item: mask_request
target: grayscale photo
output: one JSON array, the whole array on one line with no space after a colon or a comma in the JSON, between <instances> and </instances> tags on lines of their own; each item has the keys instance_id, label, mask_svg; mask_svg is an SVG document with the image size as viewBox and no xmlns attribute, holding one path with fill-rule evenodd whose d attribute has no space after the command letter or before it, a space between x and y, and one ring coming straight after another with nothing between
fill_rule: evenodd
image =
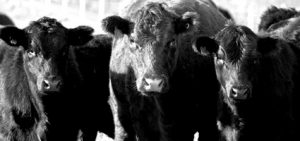
<instances>
[{"instance_id":1,"label":"grayscale photo","mask_svg":"<svg viewBox=\"0 0 300 141\"><path fill-rule=\"evenodd\" d=\"M300 111L300 0L295 0L0 0L0 141L300 141L299 117Z\"/></svg>"}]
</instances>

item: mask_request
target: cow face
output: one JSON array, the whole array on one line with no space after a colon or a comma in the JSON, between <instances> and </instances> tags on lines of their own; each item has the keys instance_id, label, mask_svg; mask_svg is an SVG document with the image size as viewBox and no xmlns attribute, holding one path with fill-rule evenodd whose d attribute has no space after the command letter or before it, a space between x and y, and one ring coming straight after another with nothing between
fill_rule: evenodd
<instances>
[{"instance_id":1,"label":"cow face","mask_svg":"<svg viewBox=\"0 0 300 141\"><path fill-rule=\"evenodd\" d=\"M163 93L167 91L169 86L169 78L175 69L179 53L180 35L190 30L193 26L193 17L195 14L191 13L187 13L182 17L180 17L174 13L166 10L165 5L156 3L151 3L136 12L129 20L116 16L110 16L103 20L103 25L105 30L114 35L113 48L124 51L122 52L126 55L126 59L130 60L129 67L133 69L136 80L136 87L138 91L144 94L157 93Z\"/></svg>"},{"instance_id":2,"label":"cow face","mask_svg":"<svg viewBox=\"0 0 300 141\"><path fill-rule=\"evenodd\" d=\"M87 27L79 27L72 29L68 29L64 27L58 22L54 19L45 17L33 22L29 26L24 29L19 29L16 27L10 26L2 28L0 34L1 38L8 44L13 47L23 47L24 51L23 56L24 67L28 77L31 83L36 84L38 92L55 92L59 91L62 86L63 82L62 76L64 75L65 68L67 64L69 47L71 45L78 45L83 44L88 41L92 38L91 34L94 29Z\"/></svg>"},{"instance_id":3,"label":"cow face","mask_svg":"<svg viewBox=\"0 0 300 141\"><path fill-rule=\"evenodd\" d=\"M258 61L259 56L256 50L256 36L249 28L242 26L229 25L229 26L222 30L216 36L216 40L212 39L208 37L199 37L195 43L193 47L195 51L201 54L207 55L209 54L214 56L215 67L218 80L220 82L222 90L223 90L227 97L236 101L245 100L251 97L252 90L253 78L256 78L256 74L258 66Z\"/></svg>"}]
</instances>

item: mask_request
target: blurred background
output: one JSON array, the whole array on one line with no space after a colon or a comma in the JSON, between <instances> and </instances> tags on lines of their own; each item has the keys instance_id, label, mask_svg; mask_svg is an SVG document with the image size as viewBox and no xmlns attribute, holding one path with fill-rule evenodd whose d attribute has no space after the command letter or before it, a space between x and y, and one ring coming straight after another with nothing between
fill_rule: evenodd
<instances>
[{"instance_id":1,"label":"blurred background","mask_svg":"<svg viewBox=\"0 0 300 141\"><path fill-rule=\"evenodd\" d=\"M100 23L101 19L109 15L117 14L118 9L122 7L121 2L125 0L0 0L0 12L5 13L11 17L17 26L21 28L26 26L30 21L35 20L43 16L47 16L55 18L62 22L66 27L74 27L80 25L89 25L95 28L95 33L100 33L104 32L101 30ZM280 7L293 7L299 10L300 8L300 0L213 0L217 5L228 10L232 15L237 23L240 24L246 25L255 31L257 31L257 26L260 21L260 16L264 10L265 11L268 6L274 5Z\"/></svg>"},{"instance_id":2,"label":"blurred background","mask_svg":"<svg viewBox=\"0 0 300 141\"><path fill-rule=\"evenodd\" d=\"M28 25L30 21L36 20L44 16L55 18L62 22L64 26L71 28L80 25L87 25L92 26L95 30L95 34L103 33L100 26L101 19L109 15L117 14L119 8L122 8L121 2L125 0L0 0L0 12L8 15L20 29ZM284 8L292 7L300 11L300 0L213 0L218 6L228 10L238 24L246 25L256 32L260 19L261 14L269 7L273 5ZM107 141L111 140L103 134L99 133L97 141Z\"/></svg>"}]
</instances>

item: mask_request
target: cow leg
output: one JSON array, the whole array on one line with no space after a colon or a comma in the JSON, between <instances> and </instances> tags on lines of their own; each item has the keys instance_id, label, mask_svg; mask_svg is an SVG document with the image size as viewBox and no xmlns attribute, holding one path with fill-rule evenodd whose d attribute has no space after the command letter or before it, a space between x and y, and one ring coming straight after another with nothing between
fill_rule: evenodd
<instances>
[{"instance_id":1,"label":"cow leg","mask_svg":"<svg viewBox=\"0 0 300 141\"><path fill-rule=\"evenodd\" d=\"M114 140L117 141L135 141L135 135L134 130L132 126L132 121L130 117L129 110L129 105L125 103L118 101L113 90L111 82L109 83L110 91L109 104L111 108L113 115L114 122L115 126L115 135Z\"/></svg>"},{"instance_id":2,"label":"cow leg","mask_svg":"<svg viewBox=\"0 0 300 141\"><path fill-rule=\"evenodd\" d=\"M89 128L87 129L81 129L82 131L82 141L95 141L97 134L97 129L95 128L91 128L93 129Z\"/></svg>"},{"instance_id":3,"label":"cow leg","mask_svg":"<svg viewBox=\"0 0 300 141\"><path fill-rule=\"evenodd\" d=\"M217 97L214 97L209 100L211 103L203 103L203 105L200 105L201 108L197 108L198 113L194 116L198 118L194 119L196 126L197 124L197 129L199 133L199 136L198 141L207 140L211 141L215 141L219 140L220 135L217 124L217 107L216 103L210 101L216 101L218 100ZM211 108L206 108L209 107ZM207 99L209 99L208 97Z\"/></svg>"},{"instance_id":4,"label":"cow leg","mask_svg":"<svg viewBox=\"0 0 300 141\"><path fill-rule=\"evenodd\" d=\"M114 138L114 130L113 115L111 110L108 104L104 102L105 103L100 105L101 109L100 111L96 111L102 114L102 116L98 116L98 119L94 119L91 121L95 121L95 125L91 125L86 128L82 128L82 137L83 141L95 141L95 140L97 136L98 131L105 133L105 134L111 138ZM90 116L92 116L91 114Z\"/></svg>"},{"instance_id":5,"label":"cow leg","mask_svg":"<svg viewBox=\"0 0 300 141\"><path fill-rule=\"evenodd\" d=\"M90 105L91 109L92 110L87 109L85 109L89 111L82 115L86 117L82 118L85 121L82 124L81 128L83 141L95 141L98 131L104 133L111 138L114 138L114 126L113 115L110 106L107 102L108 100L108 96L107 98L103 98L97 101L93 101L93 103L97 103L98 104ZM98 107L99 108L98 110L94 107Z\"/></svg>"},{"instance_id":6,"label":"cow leg","mask_svg":"<svg viewBox=\"0 0 300 141\"><path fill-rule=\"evenodd\" d=\"M100 119L98 129L99 131L104 133L111 138L114 138L115 134L114 135L115 130L114 127L113 114L109 104L107 103L107 99L101 107L103 109L99 112L102 113L106 113L104 114L100 117Z\"/></svg>"}]
</instances>

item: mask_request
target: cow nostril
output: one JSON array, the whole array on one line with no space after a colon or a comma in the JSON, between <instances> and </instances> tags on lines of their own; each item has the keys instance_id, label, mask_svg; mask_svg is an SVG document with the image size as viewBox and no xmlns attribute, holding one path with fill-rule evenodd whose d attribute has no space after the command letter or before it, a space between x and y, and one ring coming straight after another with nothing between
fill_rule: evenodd
<instances>
[{"instance_id":1,"label":"cow nostril","mask_svg":"<svg viewBox=\"0 0 300 141\"><path fill-rule=\"evenodd\" d=\"M151 85L156 86L160 86L164 83L163 80L164 79L152 79L144 78L143 80L145 85L147 86Z\"/></svg>"},{"instance_id":2,"label":"cow nostril","mask_svg":"<svg viewBox=\"0 0 300 141\"><path fill-rule=\"evenodd\" d=\"M158 85L159 87L163 86L164 82L165 81L161 80L160 81Z\"/></svg>"},{"instance_id":3,"label":"cow nostril","mask_svg":"<svg viewBox=\"0 0 300 141\"><path fill-rule=\"evenodd\" d=\"M46 89L50 89L50 84L48 80L44 80L42 86L43 84L43 88Z\"/></svg>"},{"instance_id":4,"label":"cow nostril","mask_svg":"<svg viewBox=\"0 0 300 141\"><path fill-rule=\"evenodd\" d=\"M232 88L230 92L230 97L237 99L246 99L250 94L250 88Z\"/></svg>"},{"instance_id":5,"label":"cow nostril","mask_svg":"<svg viewBox=\"0 0 300 141\"><path fill-rule=\"evenodd\" d=\"M58 89L62 86L62 82L60 81L59 81L56 86Z\"/></svg>"},{"instance_id":6,"label":"cow nostril","mask_svg":"<svg viewBox=\"0 0 300 141\"><path fill-rule=\"evenodd\" d=\"M145 78L142 79L144 80L142 80L144 85L148 86L148 84L149 86L151 82L148 82L149 80Z\"/></svg>"},{"instance_id":7,"label":"cow nostril","mask_svg":"<svg viewBox=\"0 0 300 141\"><path fill-rule=\"evenodd\" d=\"M230 92L232 97L237 97L238 95L238 90L234 88L232 88Z\"/></svg>"},{"instance_id":8,"label":"cow nostril","mask_svg":"<svg viewBox=\"0 0 300 141\"><path fill-rule=\"evenodd\" d=\"M250 94L250 89L248 88L246 88L244 92L244 96L245 94L246 96Z\"/></svg>"}]
</instances>

